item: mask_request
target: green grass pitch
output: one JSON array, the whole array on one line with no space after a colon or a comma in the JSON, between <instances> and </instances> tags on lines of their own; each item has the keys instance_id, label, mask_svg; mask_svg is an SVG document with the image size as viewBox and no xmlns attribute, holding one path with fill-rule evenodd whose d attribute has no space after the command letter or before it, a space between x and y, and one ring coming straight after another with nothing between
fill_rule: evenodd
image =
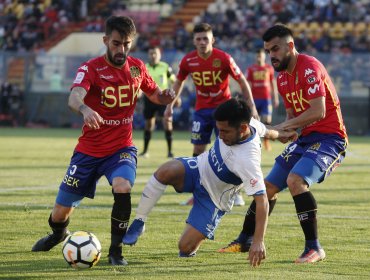
<instances>
[{"instance_id":1,"label":"green grass pitch","mask_svg":"<svg viewBox=\"0 0 370 280\"><path fill-rule=\"evenodd\" d=\"M315 264L297 265L292 262L303 251L304 239L289 191L281 193L274 211L269 220L265 242L267 249L267 259L258 269L251 268L247 263L246 254L220 254L215 251L235 238L240 230L244 216L251 199L245 196L246 206L234 207L233 211L225 216L216 232L215 241L205 241L195 258L185 259L178 258L177 242L183 230L190 207L178 204L188 198L189 194L176 194L170 186L149 217L146 231L135 247L124 247L124 255L130 266L118 268L110 266L107 261L107 251L110 240L110 216L113 199L110 188L105 178L100 179L95 200L85 199L72 216L69 230L89 230L97 235L103 246L102 258L96 267L86 270L76 270L69 267L62 257L61 244L49 252L31 253L32 244L49 231L47 220L54 203L59 184L64 175L80 131L69 129L20 129L0 128L0 279L218 279L370 279L370 138L360 137L351 137L346 160L323 184L314 186L312 190L318 203L318 219L320 240L327 254L327 260ZM139 158L136 183L132 193L133 210L132 218L146 181L159 165L165 161L167 152L163 132L155 132L149 150L151 157L147 159ZM190 132L174 132L174 152L176 156L191 156L192 147L189 141ZM285 146L274 141L272 152L263 152L263 170L266 175L276 157ZM142 131L135 131L134 140L140 151L142 144Z\"/></svg>"}]
</instances>

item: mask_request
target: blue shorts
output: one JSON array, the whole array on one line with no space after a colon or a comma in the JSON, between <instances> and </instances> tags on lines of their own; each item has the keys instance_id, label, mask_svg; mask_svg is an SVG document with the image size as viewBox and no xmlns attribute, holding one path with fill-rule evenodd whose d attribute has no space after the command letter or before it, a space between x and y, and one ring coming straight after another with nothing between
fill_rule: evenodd
<instances>
[{"instance_id":1,"label":"blue shorts","mask_svg":"<svg viewBox=\"0 0 370 280\"><path fill-rule=\"evenodd\" d=\"M194 203L186 222L192 226L200 232L209 239L214 240L214 233L219 223L225 212L216 207L216 206L211 199L207 191L200 182L200 178L199 171L197 165L197 161L196 157L192 157L188 158L185 157L181 158L175 158L182 162L185 168L185 180L183 188L183 192L193 193Z\"/></svg>"},{"instance_id":2,"label":"blue shorts","mask_svg":"<svg viewBox=\"0 0 370 280\"><path fill-rule=\"evenodd\" d=\"M296 174L303 178L309 186L315 183L320 183L344 160L347 144L346 140L334 134L311 133L310 135L298 137L297 141L290 143L281 154L275 160L275 164L266 178L267 181L275 185L281 190L287 188L287 178L290 172Z\"/></svg>"},{"instance_id":3,"label":"blue shorts","mask_svg":"<svg viewBox=\"0 0 370 280\"><path fill-rule=\"evenodd\" d=\"M128 147L120 150L112 155L101 158L94 157L78 152L74 152L68 169L60 186L56 201L57 203L67 207L71 207L77 204L77 200L81 200L85 197L94 198L97 183L101 176L105 175L111 186L114 177L121 177L127 179L133 187L136 176L137 160L137 149L134 147Z\"/></svg>"},{"instance_id":4,"label":"blue shorts","mask_svg":"<svg viewBox=\"0 0 370 280\"><path fill-rule=\"evenodd\" d=\"M216 123L213 116L213 111L214 113L215 109L200 109L202 110L195 111L193 114L192 132L191 137L191 143L194 144L207 144L211 143L211 139L212 133L214 130L217 137L218 135L218 131L216 125Z\"/></svg>"},{"instance_id":5,"label":"blue shorts","mask_svg":"<svg viewBox=\"0 0 370 280\"><path fill-rule=\"evenodd\" d=\"M271 99L254 99L255 104L257 112L260 117L265 116L271 116L272 114L272 104Z\"/></svg>"}]
</instances>

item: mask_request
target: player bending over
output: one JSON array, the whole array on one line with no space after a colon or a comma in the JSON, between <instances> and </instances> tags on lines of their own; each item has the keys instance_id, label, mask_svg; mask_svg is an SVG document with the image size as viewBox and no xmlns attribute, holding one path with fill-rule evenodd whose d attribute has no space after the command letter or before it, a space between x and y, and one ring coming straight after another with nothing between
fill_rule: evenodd
<instances>
[{"instance_id":1,"label":"player bending over","mask_svg":"<svg viewBox=\"0 0 370 280\"><path fill-rule=\"evenodd\" d=\"M286 142L290 139L296 137L296 133L292 131L277 130L272 128L268 129L260 122L251 118L251 111L246 102L241 100L237 100L233 98L219 105L215 111L214 116L219 133L212 148L196 157L188 157L176 158L161 165L149 180L144 190L136 213L136 217L123 239L123 244L132 245L136 243L138 238L144 230L144 224L148 215L165 190L167 185L172 185L178 193L184 192L193 193L194 199L194 204L187 219L187 224L178 244L180 257L191 257L195 255L203 240L214 238L214 233L223 215L232 209L234 198L243 186L247 194L254 197L256 204L256 225L253 242L249 252L249 261L252 266L258 266L266 256L264 241L269 207L261 167L261 144L260 137L266 137Z\"/></svg>"}]
</instances>

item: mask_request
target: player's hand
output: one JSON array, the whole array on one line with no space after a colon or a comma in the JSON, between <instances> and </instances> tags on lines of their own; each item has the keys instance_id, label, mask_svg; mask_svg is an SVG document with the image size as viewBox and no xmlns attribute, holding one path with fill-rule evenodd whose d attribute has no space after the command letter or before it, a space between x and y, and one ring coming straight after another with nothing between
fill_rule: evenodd
<instances>
[{"instance_id":1,"label":"player's hand","mask_svg":"<svg viewBox=\"0 0 370 280\"><path fill-rule=\"evenodd\" d=\"M170 122L172 121L173 111L173 106L172 104L168 104L166 107L166 108L164 112L164 116L163 114L165 120Z\"/></svg>"},{"instance_id":2,"label":"player's hand","mask_svg":"<svg viewBox=\"0 0 370 280\"><path fill-rule=\"evenodd\" d=\"M260 265L262 261L262 260L266 258L266 251L265 246L263 242L259 242L255 243L253 242L250 248L248 258L251 266L256 267Z\"/></svg>"},{"instance_id":3,"label":"player's hand","mask_svg":"<svg viewBox=\"0 0 370 280\"><path fill-rule=\"evenodd\" d=\"M80 111L83 115L84 119L85 126L86 125L90 128L95 129L95 130L100 128L100 125L104 123L104 121L102 117L95 111L93 110L89 107L85 105L80 110Z\"/></svg>"},{"instance_id":4,"label":"player's hand","mask_svg":"<svg viewBox=\"0 0 370 280\"><path fill-rule=\"evenodd\" d=\"M160 103L160 104L165 105L172 103L176 96L176 95L173 89L171 87L170 89L166 89L159 92L158 99Z\"/></svg>"},{"instance_id":5,"label":"player's hand","mask_svg":"<svg viewBox=\"0 0 370 280\"><path fill-rule=\"evenodd\" d=\"M256 120L260 120L260 118L257 111L255 107L252 109L252 117L256 119Z\"/></svg>"},{"instance_id":6,"label":"player's hand","mask_svg":"<svg viewBox=\"0 0 370 280\"><path fill-rule=\"evenodd\" d=\"M298 133L294 130L280 130L278 140L282 143L284 144L290 141L296 141L298 138Z\"/></svg>"}]
</instances>

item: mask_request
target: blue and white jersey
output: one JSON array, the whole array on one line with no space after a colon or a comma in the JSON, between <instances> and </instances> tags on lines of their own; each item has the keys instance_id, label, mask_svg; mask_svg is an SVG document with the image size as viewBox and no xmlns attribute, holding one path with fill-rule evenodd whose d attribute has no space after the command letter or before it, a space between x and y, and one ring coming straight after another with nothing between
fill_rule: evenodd
<instances>
[{"instance_id":1,"label":"blue and white jersey","mask_svg":"<svg viewBox=\"0 0 370 280\"><path fill-rule=\"evenodd\" d=\"M208 192L212 200L218 208L224 211L230 211L233 205L234 196L244 186L245 192L250 196L266 193L263 174L261 168L261 144L260 137L264 136L266 132L266 128L264 124L252 118L250 125L252 134L249 138L235 145L229 146L225 144L218 136L214 144L210 150L201 154L197 157L198 161L198 165L201 183Z\"/></svg>"}]
</instances>

